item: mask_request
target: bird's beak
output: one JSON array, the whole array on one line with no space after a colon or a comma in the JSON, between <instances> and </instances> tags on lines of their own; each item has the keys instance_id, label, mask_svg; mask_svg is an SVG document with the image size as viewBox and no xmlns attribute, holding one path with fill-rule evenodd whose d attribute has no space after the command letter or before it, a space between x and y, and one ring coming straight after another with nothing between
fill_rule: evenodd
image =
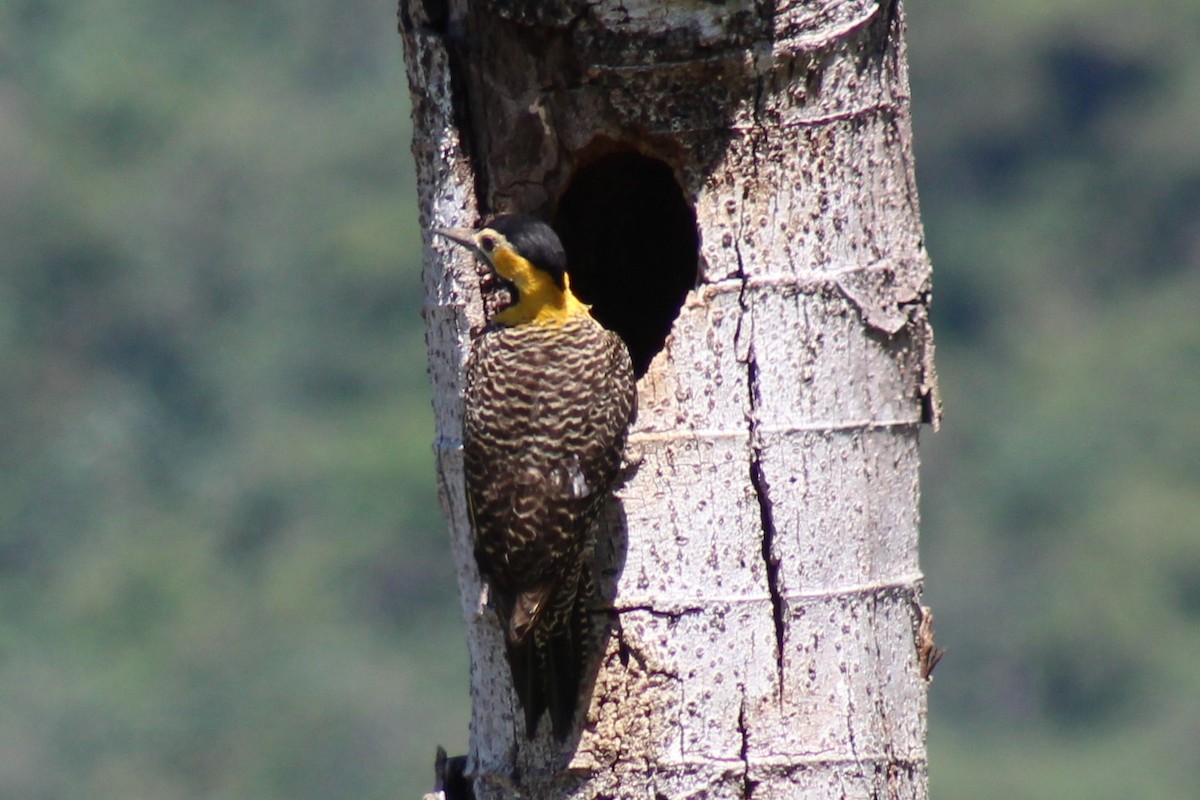
<instances>
[{"instance_id":1,"label":"bird's beak","mask_svg":"<svg viewBox=\"0 0 1200 800\"><path fill-rule=\"evenodd\" d=\"M475 231L469 228L433 228L432 232L474 251L478 249L474 237Z\"/></svg>"}]
</instances>

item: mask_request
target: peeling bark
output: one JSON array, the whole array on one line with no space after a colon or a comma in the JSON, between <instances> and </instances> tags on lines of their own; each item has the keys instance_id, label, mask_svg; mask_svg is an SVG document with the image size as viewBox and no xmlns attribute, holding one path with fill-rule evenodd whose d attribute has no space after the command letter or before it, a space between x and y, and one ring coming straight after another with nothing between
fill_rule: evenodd
<instances>
[{"instance_id":1,"label":"peeling bark","mask_svg":"<svg viewBox=\"0 0 1200 800\"><path fill-rule=\"evenodd\" d=\"M423 226L459 226L494 212L519 210L557 220L581 285L618 290L594 309L619 321L660 313L643 280L665 263L696 263L664 342L615 326L648 350L631 447L640 464L610 504L596 533L594 570L607 606L597 611L596 679L577 735L560 747L547 736L526 742L503 660L501 639L473 562L461 479L461 372L471 332L482 324L487 296L470 262L427 241L425 310L436 413L439 484L454 547L471 659L472 745L465 769L477 797L925 798L925 679L935 651L923 622L917 554L918 430L939 416L928 318L929 278L913 175L902 18L898 2L865 0L790 2L402 0L400 16L414 110L414 143ZM679 213L658 215L662 189L677 193L699 236L678 235ZM572 194L574 178L587 174L588 193Z\"/></svg>"}]
</instances>

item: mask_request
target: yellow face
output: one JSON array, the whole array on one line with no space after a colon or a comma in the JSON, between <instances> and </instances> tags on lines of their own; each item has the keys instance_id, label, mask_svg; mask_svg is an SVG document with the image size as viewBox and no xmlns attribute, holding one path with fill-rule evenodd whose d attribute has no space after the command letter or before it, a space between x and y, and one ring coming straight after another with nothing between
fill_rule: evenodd
<instances>
[{"instance_id":1,"label":"yellow face","mask_svg":"<svg viewBox=\"0 0 1200 800\"><path fill-rule=\"evenodd\" d=\"M503 235L491 228L485 228L478 231L442 230L438 232L458 243L476 250L500 277L513 285L517 292L517 302L495 314L493 319L497 323L508 326L531 324L549 326L561 325L573 316L588 313L588 307L576 298L570 289L569 277L563 274L563 287L559 287L551 275L539 269L517 252Z\"/></svg>"},{"instance_id":2,"label":"yellow face","mask_svg":"<svg viewBox=\"0 0 1200 800\"><path fill-rule=\"evenodd\" d=\"M527 260L518 254L505 238L494 230L485 228L474 235L477 248L500 277L514 284L522 295L543 282L554 283L550 276L537 269Z\"/></svg>"}]
</instances>

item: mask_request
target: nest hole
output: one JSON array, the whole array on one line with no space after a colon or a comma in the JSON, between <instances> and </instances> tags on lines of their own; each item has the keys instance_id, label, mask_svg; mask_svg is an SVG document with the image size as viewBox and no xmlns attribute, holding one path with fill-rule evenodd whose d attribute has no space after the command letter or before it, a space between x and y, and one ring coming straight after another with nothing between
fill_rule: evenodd
<instances>
[{"instance_id":1,"label":"nest hole","mask_svg":"<svg viewBox=\"0 0 1200 800\"><path fill-rule=\"evenodd\" d=\"M573 288L583 301L591 304L594 316L604 325L619 334L627 344L638 378L646 372L654 356L662 349L687 293L696 283L699 240L694 212L667 163L632 151L607 154L578 169L559 202L554 227L560 236L567 254Z\"/></svg>"}]
</instances>

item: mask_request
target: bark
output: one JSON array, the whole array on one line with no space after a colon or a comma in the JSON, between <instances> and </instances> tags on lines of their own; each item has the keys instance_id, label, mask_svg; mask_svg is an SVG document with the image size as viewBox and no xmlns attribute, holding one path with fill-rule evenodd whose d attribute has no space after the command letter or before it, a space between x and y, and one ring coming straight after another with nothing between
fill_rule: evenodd
<instances>
[{"instance_id":1,"label":"bark","mask_svg":"<svg viewBox=\"0 0 1200 800\"><path fill-rule=\"evenodd\" d=\"M616 496L596 534L595 570L611 609L596 643L595 683L579 735L560 747L547 736L527 743L515 708L500 637L472 559L461 470L461 379L470 333L483 324L485 299L476 270L459 254L426 241L425 310L437 425L435 451L467 625L473 711L467 772L477 797L739 798L926 797L925 678L932 646L922 625L917 551L918 429L938 416L927 311L930 278L914 184L901 11L897 3L655 0L401 1L400 17L412 98L422 226L458 226L499 211L526 211L556 220L579 284L594 294L597 315L625 336L643 370L631 447L638 467Z\"/></svg>"}]
</instances>

